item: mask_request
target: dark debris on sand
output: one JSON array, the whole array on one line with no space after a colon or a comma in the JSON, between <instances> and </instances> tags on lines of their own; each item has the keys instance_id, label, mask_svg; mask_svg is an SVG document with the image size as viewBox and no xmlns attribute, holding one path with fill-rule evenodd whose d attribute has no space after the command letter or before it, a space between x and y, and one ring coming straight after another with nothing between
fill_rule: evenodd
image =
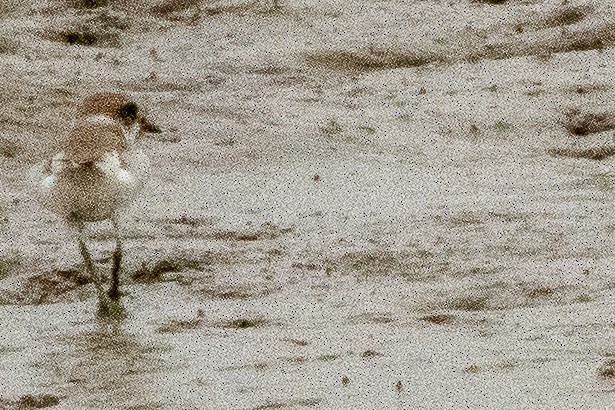
<instances>
[{"instance_id":1,"label":"dark debris on sand","mask_svg":"<svg viewBox=\"0 0 615 410\"><path fill-rule=\"evenodd\" d=\"M15 296L18 303L25 304L41 304L52 303L60 301L62 296L69 292L92 282L91 278L83 275L79 270L56 270L50 271L28 278L21 291Z\"/></svg>"}]
</instances>

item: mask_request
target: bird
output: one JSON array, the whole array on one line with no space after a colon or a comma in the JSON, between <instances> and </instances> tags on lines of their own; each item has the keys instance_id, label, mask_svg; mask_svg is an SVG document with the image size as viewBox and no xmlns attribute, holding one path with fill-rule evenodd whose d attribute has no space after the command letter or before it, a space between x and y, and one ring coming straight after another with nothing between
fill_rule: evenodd
<instances>
[{"instance_id":1,"label":"bird","mask_svg":"<svg viewBox=\"0 0 615 410\"><path fill-rule=\"evenodd\" d=\"M98 92L89 95L77 106L76 117L62 141L58 153L32 167L29 174L29 183L33 188L36 199L46 208L57 214L71 227L76 228L79 250L87 272L93 280L97 292L100 312L108 311L110 304L120 301L119 276L122 260L122 244L119 217L136 197L147 179L150 166L149 158L135 146L143 132L160 132L159 128L149 121L135 100L121 92ZM111 282L109 289L105 293L101 276L97 273L87 246L86 223L110 220L113 226L115 241L115 248L112 259Z\"/></svg>"}]
</instances>

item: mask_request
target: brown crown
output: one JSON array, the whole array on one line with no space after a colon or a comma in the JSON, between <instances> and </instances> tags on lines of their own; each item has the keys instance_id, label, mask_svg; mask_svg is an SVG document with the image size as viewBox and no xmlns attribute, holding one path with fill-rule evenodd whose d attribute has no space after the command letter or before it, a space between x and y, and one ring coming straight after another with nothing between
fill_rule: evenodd
<instances>
[{"instance_id":1,"label":"brown crown","mask_svg":"<svg viewBox=\"0 0 615 410\"><path fill-rule=\"evenodd\" d=\"M84 118L93 115L97 115L101 114L109 116L128 127L138 120L140 116L138 106L135 101L125 94L121 93L107 92L98 92L90 95L83 100L77 109L77 118Z\"/></svg>"}]
</instances>

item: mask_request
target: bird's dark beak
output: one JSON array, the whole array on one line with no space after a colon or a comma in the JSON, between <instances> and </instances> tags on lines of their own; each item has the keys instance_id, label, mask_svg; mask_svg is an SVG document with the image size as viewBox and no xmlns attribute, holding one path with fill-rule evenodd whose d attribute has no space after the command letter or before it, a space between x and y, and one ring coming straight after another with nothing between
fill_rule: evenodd
<instances>
[{"instance_id":1,"label":"bird's dark beak","mask_svg":"<svg viewBox=\"0 0 615 410\"><path fill-rule=\"evenodd\" d=\"M145 116L140 116L139 119L138 119L141 131L151 133L160 133L163 131L155 124L154 124L148 120Z\"/></svg>"}]
</instances>

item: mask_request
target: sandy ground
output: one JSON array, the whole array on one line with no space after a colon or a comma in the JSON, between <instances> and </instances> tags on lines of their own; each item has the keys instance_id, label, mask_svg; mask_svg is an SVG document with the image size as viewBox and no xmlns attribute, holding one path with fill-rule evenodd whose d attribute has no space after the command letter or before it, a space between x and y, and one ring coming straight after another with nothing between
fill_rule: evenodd
<instances>
[{"instance_id":1,"label":"sandy ground","mask_svg":"<svg viewBox=\"0 0 615 410\"><path fill-rule=\"evenodd\" d=\"M61 409L611 409L615 395L615 277L613 273L613 130L615 126L615 10L607 1L510 1L500 4L459 0L340 2L283 1L278 4L172 1L131 5L111 2L102 8L86 9L83 2L0 3L0 326L0 409L56 408ZM122 222L126 248L123 278L127 318L117 322L97 320L95 291L83 275L77 248L66 226L32 199L24 178L29 167L54 152L82 96L102 90L123 90L138 99L164 131L141 142L154 166L150 182ZM90 247L101 269L109 271L113 246L111 226L104 223L90 226Z\"/></svg>"}]
</instances>

